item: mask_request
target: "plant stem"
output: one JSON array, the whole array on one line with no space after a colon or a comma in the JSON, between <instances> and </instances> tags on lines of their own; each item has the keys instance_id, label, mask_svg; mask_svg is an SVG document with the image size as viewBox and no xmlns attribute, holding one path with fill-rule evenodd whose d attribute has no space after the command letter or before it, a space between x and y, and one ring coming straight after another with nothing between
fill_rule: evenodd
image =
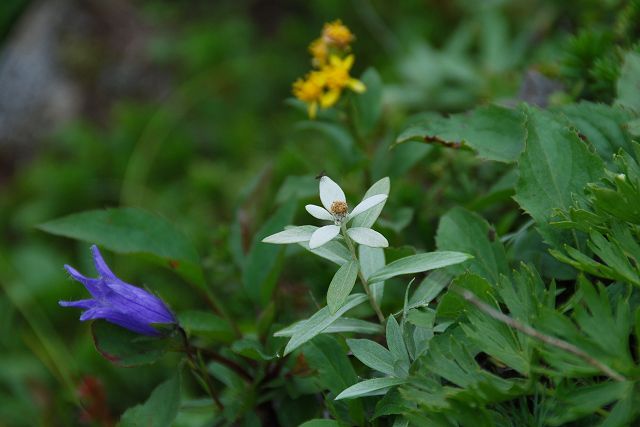
<instances>
[{"instance_id":1,"label":"plant stem","mask_svg":"<svg viewBox=\"0 0 640 427\"><path fill-rule=\"evenodd\" d=\"M210 359L219 363L227 367L232 370L241 377L248 382L253 381L253 376L248 372L240 365L234 361L223 356L212 350L198 347L195 347L196 349Z\"/></svg>"},{"instance_id":2,"label":"plant stem","mask_svg":"<svg viewBox=\"0 0 640 427\"><path fill-rule=\"evenodd\" d=\"M360 267L358 265L358 275L365 291L369 299L370 304L374 310L378 318L379 322L383 325L385 324L385 317L376 301L374 296L370 288L367 280L364 276L362 272ZM346 232L346 227L343 223L341 226L341 231L344 238L347 244L347 246L354 260L359 261L353 242Z\"/></svg>"},{"instance_id":3,"label":"plant stem","mask_svg":"<svg viewBox=\"0 0 640 427\"><path fill-rule=\"evenodd\" d=\"M584 351L569 342L560 339L543 333L508 316L492 307L481 300L473 293L465 289L456 287L452 289L459 293L464 299L474 305L481 311L493 318L533 338L577 356L609 377L617 381L626 381L626 378L608 366L594 358Z\"/></svg>"},{"instance_id":4,"label":"plant stem","mask_svg":"<svg viewBox=\"0 0 640 427\"><path fill-rule=\"evenodd\" d=\"M187 354L188 361L194 375L198 378L201 385L214 401L220 411L224 411L224 406L220 400L211 382L211 380L205 368L203 368L200 357L196 359L194 356L194 349L191 345L188 336L182 327L177 327L182 337L184 346L185 353Z\"/></svg>"}]
</instances>

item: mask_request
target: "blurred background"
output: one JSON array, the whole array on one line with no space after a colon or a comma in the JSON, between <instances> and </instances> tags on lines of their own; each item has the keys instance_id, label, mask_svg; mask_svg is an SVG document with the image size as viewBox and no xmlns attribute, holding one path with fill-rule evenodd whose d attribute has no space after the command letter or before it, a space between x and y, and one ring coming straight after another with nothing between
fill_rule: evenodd
<instances>
[{"instance_id":1,"label":"blurred background","mask_svg":"<svg viewBox=\"0 0 640 427\"><path fill-rule=\"evenodd\" d=\"M379 177L391 176L392 196L381 223L393 244L431 248L439 214L459 203L501 220L496 226L507 232L516 219L486 210L488 198L503 198L505 211L516 212L509 200L513 175L497 176L492 165L480 162L471 154L417 143L388 151L400 127L424 115L465 111L475 105L493 102L511 106L523 101L543 106L581 99L610 102L620 64L615 45L623 46L638 37L639 18L629 11L632 3L619 0L502 0L304 1L283 0L185 1L153 0L3 0L0 4L0 426L111 425L125 408L144 400L175 360L133 371L113 366L94 350L88 326L77 321L79 312L58 307L57 300L79 299L85 291L63 272L65 262L91 275L88 245L45 234L35 227L42 222L83 210L132 205L158 213L178 226L197 246L211 281L245 331L251 331L259 312L252 309L239 278L242 262L254 234L278 205L292 199L314 201L318 194L314 176L324 169L354 197ZM332 128L307 120L304 107L291 100L291 83L309 69L308 44L317 37L324 23L339 18L356 34L354 76L373 66L381 76L384 124L378 127L370 152L355 156L344 144L344 136ZM330 275L312 257L302 257L280 280L277 296L286 308L277 316L285 324L313 310L314 296L321 299ZM130 283L149 284L176 310L201 307L200 299L180 278L138 259L105 253L118 275ZM178 425L194 425L197 415L181 414ZM308 223L304 211L298 208L296 224Z\"/></svg>"}]
</instances>

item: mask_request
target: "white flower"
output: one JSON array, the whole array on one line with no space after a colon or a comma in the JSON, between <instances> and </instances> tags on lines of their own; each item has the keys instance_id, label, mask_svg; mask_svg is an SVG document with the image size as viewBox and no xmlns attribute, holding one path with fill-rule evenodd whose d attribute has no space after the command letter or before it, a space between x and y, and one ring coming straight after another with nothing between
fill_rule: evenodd
<instances>
[{"instance_id":1,"label":"white flower","mask_svg":"<svg viewBox=\"0 0 640 427\"><path fill-rule=\"evenodd\" d=\"M328 177L324 176L320 179L319 188L320 197L323 207L315 205L306 205L305 209L315 218L332 222L332 224L318 228L311 232L308 227L297 227L266 237L262 242L279 244L290 243L295 243L308 241L310 249L318 248L336 237L344 226L349 237L357 243L373 247L388 247L388 242L384 236L370 228L362 227L345 228L351 219L383 202L387 199L387 195L380 194L369 197L360 202L350 213L345 195L340 186Z\"/></svg>"}]
</instances>

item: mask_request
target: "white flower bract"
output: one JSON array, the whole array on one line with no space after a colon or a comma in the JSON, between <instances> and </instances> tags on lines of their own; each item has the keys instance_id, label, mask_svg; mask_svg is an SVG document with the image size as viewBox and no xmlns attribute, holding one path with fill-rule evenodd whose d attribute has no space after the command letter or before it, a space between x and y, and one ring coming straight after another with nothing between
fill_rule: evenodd
<instances>
[{"instance_id":1,"label":"white flower bract","mask_svg":"<svg viewBox=\"0 0 640 427\"><path fill-rule=\"evenodd\" d=\"M319 193L321 202L323 206L319 206L310 204L305 206L306 211L313 217L321 220L334 222L332 224L317 228L311 231L310 226L298 227L286 230L264 238L262 242L278 244L297 243L309 241L309 249L316 249L337 237L340 233L342 226L346 228L350 220L362 213L384 202L387 198L387 194L377 194L363 200L349 212L345 194L337 183L327 176L322 176L319 183ZM348 236L357 243L373 247L388 247L388 241L383 235L369 228L363 227L353 227L347 229Z\"/></svg>"}]
</instances>

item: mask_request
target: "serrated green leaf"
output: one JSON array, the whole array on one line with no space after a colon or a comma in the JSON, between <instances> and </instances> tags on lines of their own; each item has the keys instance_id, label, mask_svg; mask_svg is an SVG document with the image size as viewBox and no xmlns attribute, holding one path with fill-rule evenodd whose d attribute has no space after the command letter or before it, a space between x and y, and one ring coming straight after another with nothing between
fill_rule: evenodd
<instances>
[{"instance_id":1,"label":"serrated green leaf","mask_svg":"<svg viewBox=\"0 0 640 427\"><path fill-rule=\"evenodd\" d=\"M569 104L553 109L566 117L570 126L576 128L580 135L592 144L602 159L609 163L613 161L613 157L621 148L629 153L633 152L630 136L626 129L627 123L633 118L633 114L629 111L619 107L582 101L576 104Z\"/></svg>"},{"instance_id":2,"label":"serrated green leaf","mask_svg":"<svg viewBox=\"0 0 640 427\"><path fill-rule=\"evenodd\" d=\"M616 103L635 110L640 113L640 53L631 51L626 53L617 84L617 96Z\"/></svg>"},{"instance_id":3,"label":"serrated green leaf","mask_svg":"<svg viewBox=\"0 0 640 427\"><path fill-rule=\"evenodd\" d=\"M400 275L417 273L436 269L460 263L472 258L470 255L458 252L444 251L437 251L435 252L425 253L404 257L389 264L376 272L369 278L369 282L373 283L386 280Z\"/></svg>"},{"instance_id":4,"label":"serrated green leaf","mask_svg":"<svg viewBox=\"0 0 640 427\"><path fill-rule=\"evenodd\" d=\"M520 111L498 106L492 105L478 108L468 113L458 114L447 117L431 118L420 124L416 124L401 132L395 143L400 143L413 140L419 140L423 142L430 142L434 141L446 144L465 144L477 151L479 156L486 159L504 162L513 162L517 159L523 148L525 135L525 115Z\"/></svg>"},{"instance_id":5,"label":"serrated green leaf","mask_svg":"<svg viewBox=\"0 0 640 427\"><path fill-rule=\"evenodd\" d=\"M581 140L577 134L556 120L550 113L528 108L527 136L526 147L519 159L520 176L516 189L515 199L524 210L528 212L540 227L545 227L550 221L555 210L560 209L568 210L574 203L574 199L581 196L587 183L598 181L604 175L604 165L601 159L589 150L585 142ZM547 232L545 237L549 238L551 233Z\"/></svg>"}]
</instances>

